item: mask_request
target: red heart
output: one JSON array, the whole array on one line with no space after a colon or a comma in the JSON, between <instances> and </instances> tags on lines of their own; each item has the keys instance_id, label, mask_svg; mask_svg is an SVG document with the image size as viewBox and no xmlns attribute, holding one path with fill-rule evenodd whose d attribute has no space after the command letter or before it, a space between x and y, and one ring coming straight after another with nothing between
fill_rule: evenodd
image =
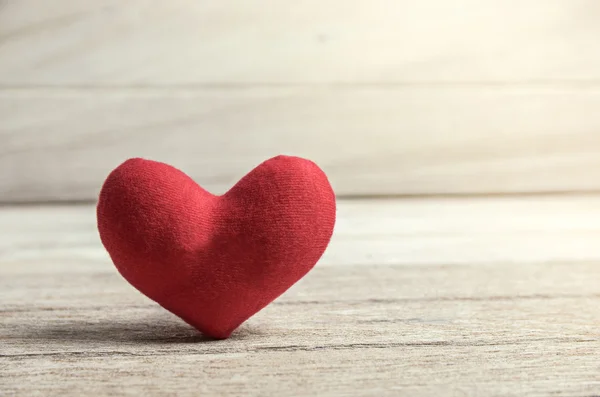
<instances>
[{"instance_id":1,"label":"red heart","mask_svg":"<svg viewBox=\"0 0 600 397\"><path fill-rule=\"evenodd\" d=\"M227 338L238 326L278 297L311 270L326 249L332 234L335 221L335 196L325 174L313 162L296 157L278 156L259 165L222 196L215 196L203 189L184 173L166 164L142 159L129 159L111 172L101 189L97 210L98 226L101 239L121 275L142 293L205 334L215 338Z\"/></svg>"}]
</instances>

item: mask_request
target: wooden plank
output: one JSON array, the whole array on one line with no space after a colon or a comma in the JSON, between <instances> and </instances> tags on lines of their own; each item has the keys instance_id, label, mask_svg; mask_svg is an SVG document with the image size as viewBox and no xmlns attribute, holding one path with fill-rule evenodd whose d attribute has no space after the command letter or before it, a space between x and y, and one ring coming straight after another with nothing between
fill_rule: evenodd
<instances>
[{"instance_id":1,"label":"wooden plank","mask_svg":"<svg viewBox=\"0 0 600 397\"><path fill-rule=\"evenodd\" d=\"M530 395L591 396L600 394L600 349L597 281L600 277L596 248L574 247L574 241L599 236L600 196L533 199L467 199L342 201L331 253L305 279L249 321L229 341L207 341L188 326L136 292L119 277L99 245L93 220L93 207L5 207L0 210L0 390L3 395L128 395L184 395L339 396L343 395L422 396ZM569 260L531 255L541 247L530 243L533 235L548 239L546 255L553 256L556 243L581 251ZM430 253L437 250L463 252L466 248L453 238L458 235L471 241L474 255L455 255L446 263ZM403 258L375 248L372 241L391 241L411 247ZM477 256L485 247L481 235L511 253L511 259L490 254L486 261ZM343 247L348 256L340 255L340 239L352 239L355 243ZM424 251L418 241L431 241ZM510 244L520 237L522 246Z\"/></svg>"},{"instance_id":2,"label":"wooden plank","mask_svg":"<svg viewBox=\"0 0 600 397\"><path fill-rule=\"evenodd\" d=\"M545 343L527 342L523 345L459 346L442 346L425 344L355 348L332 348L317 346L307 351L296 348L285 350L267 348L262 351L238 351L228 354L183 353L176 350L172 354L153 356L120 355L116 354L34 357L24 360L3 360L9 365L6 374L12 377L6 391L23 396L41 389L48 396L78 396L83 391L99 396L129 395L176 396L216 395L223 396L409 396L477 396L482 395L521 396L525 395L537 397L552 395L564 397L596 396L600 388L597 379L598 357L595 353L587 354L585 350L597 348L597 343L556 343L549 348ZM579 364L575 369L570 365L574 360Z\"/></svg>"},{"instance_id":3,"label":"wooden plank","mask_svg":"<svg viewBox=\"0 0 600 397\"><path fill-rule=\"evenodd\" d=\"M576 274L599 277L598 265L566 264L560 267L533 265L536 278L520 279L521 263L504 266L502 276L506 283L521 283L521 295L486 296L486 285L495 281L499 273L489 273L486 266L453 267L444 282L427 282L444 267L337 267L318 269L306 282L249 321L231 340L209 343L190 328L141 297L115 275L103 277L93 273L82 277L35 275L9 279L15 286L25 281L34 288L15 293L3 282L1 295L9 310L4 310L0 336L4 346L0 358L0 390L21 395L79 395L83 389L98 395L118 394L187 395L201 391L210 395L428 395L435 391L442 395L562 395L569 396L596 395L600 390L600 340L597 333L599 296L583 294L574 284L553 295L532 295L538 283L561 285L564 275ZM466 293L448 294L443 285L456 285L483 292L469 298ZM57 307L46 301L40 309L40 295L29 291L42 288L43 294L69 303ZM421 284L421 291L437 289L438 295L431 299L417 293L410 297L413 283ZM385 300L373 289L396 296ZM17 300L10 295L20 295L17 307L9 305ZM466 280L479 284L471 288Z\"/></svg>"},{"instance_id":4,"label":"wooden plank","mask_svg":"<svg viewBox=\"0 0 600 397\"><path fill-rule=\"evenodd\" d=\"M294 5L266 0L237 1L231 0L218 1L100 0L72 1L4 0L0 8L0 85L142 85L290 83L425 82L545 82L553 80L597 81L600 77L600 54L593 50L600 40L600 3L592 0L427 0L295 1Z\"/></svg>"},{"instance_id":5,"label":"wooden plank","mask_svg":"<svg viewBox=\"0 0 600 397\"><path fill-rule=\"evenodd\" d=\"M0 95L0 201L94 200L109 171L128 157L145 157L170 163L188 173L203 186L214 193L223 193L253 167L268 158L282 153L302 156L314 160L326 171L338 195L385 195L501 193L561 191L592 191L600 189L600 133L600 90L592 87L528 88L476 87L368 87L354 88L298 87L187 89L114 89L3 90Z\"/></svg>"},{"instance_id":6,"label":"wooden plank","mask_svg":"<svg viewBox=\"0 0 600 397\"><path fill-rule=\"evenodd\" d=\"M597 248L600 237L600 196L586 196L498 198L480 198L338 200L338 212L334 235L321 263L326 266L421 265L438 265L514 263L523 264L574 261L589 263L600 261L600 252ZM99 241L94 205L37 207L39 206L0 207L0 225L10 225L10 232L5 229L0 243L0 262L7 264L3 272L37 272L42 263L47 263L45 271L68 272L73 273L90 271L86 264L106 263L109 259ZM109 265L106 272L114 271Z\"/></svg>"}]
</instances>

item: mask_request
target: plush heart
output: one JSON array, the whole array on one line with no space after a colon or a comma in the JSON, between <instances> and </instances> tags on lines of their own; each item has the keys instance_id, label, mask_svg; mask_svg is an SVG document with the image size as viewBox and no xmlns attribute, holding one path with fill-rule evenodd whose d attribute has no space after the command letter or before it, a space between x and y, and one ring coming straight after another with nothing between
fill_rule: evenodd
<instances>
[{"instance_id":1,"label":"plush heart","mask_svg":"<svg viewBox=\"0 0 600 397\"><path fill-rule=\"evenodd\" d=\"M335 224L335 196L325 174L312 162L298 157L278 156L259 165L222 196L216 196L203 189L184 173L166 164L137 158L126 161L110 174L102 187L97 208L98 227L101 239L121 275L142 293L205 334L215 338L227 338L241 324L283 293L312 269L328 245Z\"/></svg>"}]
</instances>

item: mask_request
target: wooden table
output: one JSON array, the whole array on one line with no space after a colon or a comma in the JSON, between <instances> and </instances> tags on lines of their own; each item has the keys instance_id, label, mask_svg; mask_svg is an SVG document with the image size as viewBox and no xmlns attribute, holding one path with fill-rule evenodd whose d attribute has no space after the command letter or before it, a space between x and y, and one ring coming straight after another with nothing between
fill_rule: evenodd
<instances>
[{"instance_id":1,"label":"wooden table","mask_svg":"<svg viewBox=\"0 0 600 397\"><path fill-rule=\"evenodd\" d=\"M98 240L93 205L2 207L0 216L0 396L202 395L277 396L518 396L567 396L588 397L600 395L600 196L576 196L354 200L340 201L335 235L325 256L308 276L262 312L253 317L229 340L211 342L129 286L117 273Z\"/></svg>"}]
</instances>

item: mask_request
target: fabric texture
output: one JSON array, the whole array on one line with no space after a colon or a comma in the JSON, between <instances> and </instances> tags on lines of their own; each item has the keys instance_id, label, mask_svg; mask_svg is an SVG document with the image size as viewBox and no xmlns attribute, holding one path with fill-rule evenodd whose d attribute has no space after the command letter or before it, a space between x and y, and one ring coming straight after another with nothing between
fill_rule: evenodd
<instances>
[{"instance_id":1,"label":"fabric texture","mask_svg":"<svg viewBox=\"0 0 600 397\"><path fill-rule=\"evenodd\" d=\"M206 335L220 339L227 338L240 325L283 293L311 270L324 252L331 238L335 222L335 196L326 176L315 163L298 157L278 156L259 165L222 196L216 196L203 189L184 173L166 164L138 158L128 160L112 171L102 187L97 208L98 229L103 243L120 274L138 290Z\"/></svg>"}]
</instances>

